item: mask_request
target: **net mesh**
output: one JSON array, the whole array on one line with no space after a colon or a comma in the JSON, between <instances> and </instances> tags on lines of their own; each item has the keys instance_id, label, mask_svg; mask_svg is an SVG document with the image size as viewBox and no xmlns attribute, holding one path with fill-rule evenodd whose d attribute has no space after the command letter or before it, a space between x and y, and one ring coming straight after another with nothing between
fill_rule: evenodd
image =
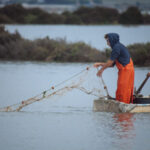
<instances>
[{"instance_id":1,"label":"net mesh","mask_svg":"<svg viewBox=\"0 0 150 150\"><path fill-rule=\"evenodd\" d=\"M0 108L0 112L14 112L19 111L23 108L33 103L44 100L45 99L51 100L51 97L55 95L60 96L61 96L66 93L73 90L73 89L77 89L87 94L96 96L97 97L106 97L107 93L107 89L105 84L102 78L100 78L96 77L96 73L97 71L95 68L91 67L87 67L87 68L67 79L54 86L53 85L50 89L46 90L35 96L26 100L24 100L20 102L19 103L4 107L5 108Z\"/></svg>"}]
</instances>

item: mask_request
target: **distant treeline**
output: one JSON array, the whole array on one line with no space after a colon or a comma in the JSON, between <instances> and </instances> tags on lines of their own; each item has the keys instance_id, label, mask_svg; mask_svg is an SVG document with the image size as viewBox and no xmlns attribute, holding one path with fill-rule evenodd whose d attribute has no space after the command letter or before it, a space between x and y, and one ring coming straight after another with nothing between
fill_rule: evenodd
<instances>
[{"instance_id":1,"label":"distant treeline","mask_svg":"<svg viewBox=\"0 0 150 150\"><path fill-rule=\"evenodd\" d=\"M21 5L21 3L36 4L42 4L40 3L45 4L76 4L77 3L77 0L46 0L42 1L38 0L12 0L9 2L6 1L5 3L11 3L11 4L16 3L20 3ZM82 4L89 4L89 0L78 0L79 3ZM98 3L98 4L102 3L102 0L93 0L94 3ZM0 0L0 3L4 3L5 2L3 2Z\"/></svg>"},{"instance_id":2,"label":"distant treeline","mask_svg":"<svg viewBox=\"0 0 150 150\"><path fill-rule=\"evenodd\" d=\"M88 24L119 24L128 25L133 24L131 25L142 24L150 24L150 15L148 14L141 14L140 10L136 7L129 7L125 12L119 13L117 9L100 7L88 8L90 7L81 7L75 11L74 12L70 12L66 11L61 14L52 13L50 14L38 8L33 8L27 9L23 7L19 4L15 4L11 5L6 5L5 7L1 8L0 9L0 24L77 24L81 25Z\"/></svg>"},{"instance_id":3,"label":"distant treeline","mask_svg":"<svg viewBox=\"0 0 150 150\"><path fill-rule=\"evenodd\" d=\"M39 39L32 41L25 39L22 38L18 32L11 34L7 31L6 31L4 27L0 27L0 60L25 60L38 61L42 61L69 62L92 62L100 60L105 61L106 57L105 52L100 52L94 48L92 48L88 45L82 42L74 43L68 43L63 39L55 40L48 38L50 37L46 37L43 39Z\"/></svg>"},{"instance_id":4,"label":"distant treeline","mask_svg":"<svg viewBox=\"0 0 150 150\"><path fill-rule=\"evenodd\" d=\"M76 4L77 0L45 0L45 3L52 4ZM89 0L79 0L77 1L81 3L79 4L89 4ZM93 0L94 3L102 3L102 0ZM30 0L32 1L34 0Z\"/></svg>"},{"instance_id":5,"label":"distant treeline","mask_svg":"<svg viewBox=\"0 0 150 150\"><path fill-rule=\"evenodd\" d=\"M64 40L62 39L58 40L54 40L47 37L43 39L39 39L32 41L22 38L18 32L11 34L7 31L5 29L2 25L0 28L0 60L22 60L27 61L25 60L35 61L39 61L60 62L95 62L100 61L104 62L108 60L109 59L111 50L109 49L104 50L106 51L101 51L94 48L82 42L72 43L68 43ZM150 43L145 43L147 44L136 44L128 46L128 50L129 49L135 65L146 66L150 66Z\"/></svg>"}]
</instances>

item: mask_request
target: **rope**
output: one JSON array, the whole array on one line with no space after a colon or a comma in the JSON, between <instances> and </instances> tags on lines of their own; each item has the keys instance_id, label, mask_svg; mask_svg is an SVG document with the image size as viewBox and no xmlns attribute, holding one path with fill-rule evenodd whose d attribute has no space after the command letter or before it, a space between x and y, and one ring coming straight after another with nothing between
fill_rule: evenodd
<instances>
[{"instance_id":1,"label":"rope","mask_svg":"<svg viewBox=\"0 0 150 150\"><path fill-rule=\"evenodd\" d=\"M111 98L111 96L110 96L106 85L103 79L102 74L100 77L103 85L104 87L105 92L106 91L107 98ZM97 70L99 71L98 67Z\"/></svg>"},{"instance_id":2,"label":"rope","mask_svg":"<svg viewBox=\"0 0 150 150\"><path fill-rule=\"evenodd\" d=\"M51 90L56 88L54 87L57 87L65 83L65 82L69 82L67 81L71 80L79 75L84 72L89 70L91 67L90 65L90 67L86 67L86 70L84 69L79 72L76 74L61 82L56 85L51 87L51 88L44 91L38 95L34 96L33 98L37 97L41 95L43 95L43 98L45 96L46 92L50 91Z\"/></svg>"},{"instance_id":3,"label":"rope","mask_svg":"<svg viewBox=\"0 0 150 150\"><path fill-rule=\"evenodd\" d=\"M85 71L88 70L89 70L89 67L87 67L86 70L85 69L76 74L65 80L54 86L57 87L72 79L79 75Z\"/></svg>"},{"instance_id":4,"label":"rope","mask_svg":"<svg viewBox=\"0 0 150 150\"><path fill-rule=\"evenodd\" d=\"M40 101L51 96L56 95L63 94L63 93L71 90L75 88L80 90L86 93L87 94L93 95L98 97L102 97L103 96L100 96L101 91L94 88L90 90L84 89L86 88L79 86L85 81L82 79L84 77L85 80L85 75L87 75L87 73L83 76L82 74L82 78L79 79L81 80L77 80L79 81L75 83L71 83L71 85L63 87L58 89L53 92L48 92L50 91L55 89L55 88L60 86L61 85L78 76L84 72L87 71L89 71L90 68L94 66L93 65L91 66L85 68L87 69L84 69L77 73L65 80L59 83L54 86L53 86L49 89L48 89L37 95L26 100L23 100L22 102L9 106L2 108L0 108L0 111L6 111L4 112L14 111L19 111L24 107L37 101ZM101 75L101 77L102 83L106 92L107 96L105 96L102 98L108 97L106 98L110 98L107 88L107 87L102 77ZM96 91L99 94L95 94Z\"/></svg>"},{"instance_id":5,"label":"rope","mask_svg":"<svg viewBox=\"0 0 150 150\"><path fill-rule=\"evenodd\" d=\"M93 93L95 92L92 92L96 89L90 91L86 89L83 87L77 87L77 89L78 89L89 95L93 95L97 97L98 97L100 96Z\"/></svg>"},{"instance_id":6,"label":"rope","mask_svg":"<svg viewBox=\"0 0 150 150\"><path fill-rule=\"evenodd\" d=\"M107 87L101 75L101 79L105 90L108 98L110 97Z\"/></svg>"},{"instance_id":7,"label":"rope","mask_svg":"<svg viewBox=\"0 0 150 150\"><path fill-rule=\"evenodd\" d=\"M67 79L54 86L53 86L49 89L48 89L37 95L26 100L21 102L22 103L13 104L13 105L2 108L0 108L0 111L7 111L5 112L12 111L19 111L24 107L30 104L31 104L36 101L39 101L45 98L58 93L63 90L69 89L70 90L74 88L77 88L77 85L72 86L68 87L65 87L61 89L58 89L58 90L54 92L49 94L46 96L46 93L50 91L55 89L55 87L57 87L65 83L65 82L69 82L67 81L71 80L84 72L89 70L91 67L92 66L88 67L87 68L82 70L76 74L75 74ZM13 107L16 107L14 110Z\"/></svg>"}]
</instances>

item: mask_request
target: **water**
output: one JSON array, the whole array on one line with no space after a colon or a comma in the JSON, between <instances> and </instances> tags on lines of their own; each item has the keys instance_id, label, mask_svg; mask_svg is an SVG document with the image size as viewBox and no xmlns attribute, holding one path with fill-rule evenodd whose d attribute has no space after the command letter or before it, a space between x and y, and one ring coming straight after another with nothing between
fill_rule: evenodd
<instances>
[{"instance_id":1,"label":"water","mask_svg":"<svg viewBox=\"0 0 150 150\"><path fill-rule=\"evenodd\" d=\"M115 32L119 34L120 36L120 40L123 44L127 45L136 43L149 42L150 42L150 25L131 26L111 25L92 26L92 25L87 26L71 25L6 25L6 29L11 32L15 32L15 30L19 30L17 31L25 38L33 40L39 38L43 38L47 36L53 39L59 39L61 38L66 39L67 42L75 42L82 41L98 49L102 50L109 47L106 46L106 42L104 39L104 35L107 33L111 32Z\"/></svg>"},{"instance_id":2,"label":"water","mask_svg":"<svg viewBox=\"0 0 150 150\"><path fill-rule=\"evenodd\" d=\"M149 114L133 114L135 115L127 114L121 114L101 113L85 112L63 113L28 113L23 112L19 113L0 113L1 126L0 131L1 131L0 142L0 148L4 150L6 149L13 150L21 149L23 150L30 149L35 150L39 150L43 149L46 150L52 149L57 150L64 150L68 149L75 150L96 150L100 149L123 150L129 149L136 150L147 150L150 148L149 139L150 137L149 132L150 128L149 123L150 123Z\"/></svg>"},{"instance_id":3,"label":"water","mask_svg":"<svg viewBox=\"0 0 150 150\"><path fill-rule=\"evenodd\" d=\"M120 114L100 112L93 112L92 110L93 100L98 98L92 95L88 95L76 89L63 95L53 97L33 104L26 107L20 112L0 112L0 121L1 125L0 130L0 149L5 150L28 150L26 149L39 150L43 149L48 150L99 150L101 149L122 150L130 149L135 150L150 150L150 145L149 141L150 137L150 113L132 114ZM34 96L79 72L91 64L81 63L63 63L29 62L16 62L2 61L0 64L0 107L11 105L22 101ZM122 43L126 45L139 42L148 42L150 38L150 26L110 26L92 26L40 25L6 25L6 27L10 32L14 32L16 28L23 37L33 40L37 38L42 38L48 36L55 39L60 38L64 38L69 42L83 41L101 50L106 48L106 43L103 37L105 33L112 32L116 32L120 34ZM115 96L115 93L117 81L117 70L115 67L104 70L103 77L111 96ZM150 70L150 67L135 67L135 86L138 87L144 79L146 75ZM96 70L89 77L87 86L94 86L101 83L99 78L96 77ZM148 80L142 91L143 95L150 95L150 80Z\"/></svg>"},{"instance_id":4,"label":"water","mask_svg":"<svg viewBox=\"0 0 150 150\"><path fill-rule=\"evenodd\" d=\"M0 130L0 149L7 150L27 150L25 149L40 150L42 149L47 150L51 149L56 150L68 150L66 149L75 150L97 150L101 149L122 150L128 149L137 150L146 150L150 149L150 145L149 141L150 137L150 113L132 114L120 114L100 112L93 112L92 109L93 100L97 97L88 95L78 90L74 90L65 94L65 95L50 99L46 99L40 102L37 102L29 106L24 108L22 112L0 112L0 121L1 125ZM4 61L0 63L0 107L20 102L21 100L29 98L54 85L59 83L60 81L64 80L77 73L91 64L69 63L58 63L24 62L14 62ZM116 88L117 72L117 68L111 68L104 71L103 77L108 87L109 92L113 97ZM135 86L139 86L146 74L150 69L149 67L143 67L141 68L135 67ZM149 95L150 83L150 79L144 87L142 91L143 95ZM94 79L91 85L95 83ZM95 80L97 78L94 73Z\"/></svg>"}]
</instances>

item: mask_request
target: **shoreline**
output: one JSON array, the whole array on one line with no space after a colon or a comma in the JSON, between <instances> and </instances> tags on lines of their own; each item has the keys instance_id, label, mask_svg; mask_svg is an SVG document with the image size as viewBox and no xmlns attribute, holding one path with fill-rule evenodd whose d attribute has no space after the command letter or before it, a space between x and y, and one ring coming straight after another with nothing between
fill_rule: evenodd
<instances>
[{"instance_id":1,"label":"shoreline","mask_svg":"<svg viewBox=\"0 0 150 150\"><path fill-rule=\"evenodd\" d=\"M39 63L48 63L53 64L51 63L58 64L88 64L86 65L90 64L94 64L96 62L62 62L56 61L58 62L52 61L53 62L49 61L45 61L31 60L10 60L12 59L8 60L4 60L0 59L0 63L4 63L2 62L9 63L36 63L34 64ZM137 68L150 68L150 65L140 66L142 65L135 65L134 63L134 67Z\"/></svg>"},{"instance_id":2,"label":"shoreline","mask_svg":"<svg viewBox=\"0 0 150 150\"><path fill-rule=\"evenodd\" d=\"M64 39L52 39L48 37L33 40L29 40L24 38L20 35L18 31L14 32L16 33L11 33L6 30L4 26L0 26L0 61L31 61L48 62L69 63L84 63L105 62L109 59L111 51L111 49L105 49L100 51L100 50L92 47L84 42L79 42L71 43L73 42L68 42ZM146 43L137 43L130 45L127 46L131 55L131 57L133 60L135 66L144 66L142 67L150 66L150 54L149 52L150 42Z\"/></svg>"},{"instance_id":3,"label":"shoreline","mask_svg":"<svg viewBox=\"0 0 150 150\"><path fill-rule=\"evenodd\" d=\"M150 24L150 15L148 14L142 14L138 7L134 6L130 6L127 10L123 12L119 12L116 8L100 7L101 6L91 7L82 6L72 12L70 12L66 10L59 14L55 13L49 13L37 7L33 8L27 8L20 4L13 4L11 5L7 5L1 8L0 9L0 24L16 24L14 23L21 24L65 24L86 25L103 25L112 24L117 25L115 24L122 25L137 25Z\"/></svg>"}]
</instances>

